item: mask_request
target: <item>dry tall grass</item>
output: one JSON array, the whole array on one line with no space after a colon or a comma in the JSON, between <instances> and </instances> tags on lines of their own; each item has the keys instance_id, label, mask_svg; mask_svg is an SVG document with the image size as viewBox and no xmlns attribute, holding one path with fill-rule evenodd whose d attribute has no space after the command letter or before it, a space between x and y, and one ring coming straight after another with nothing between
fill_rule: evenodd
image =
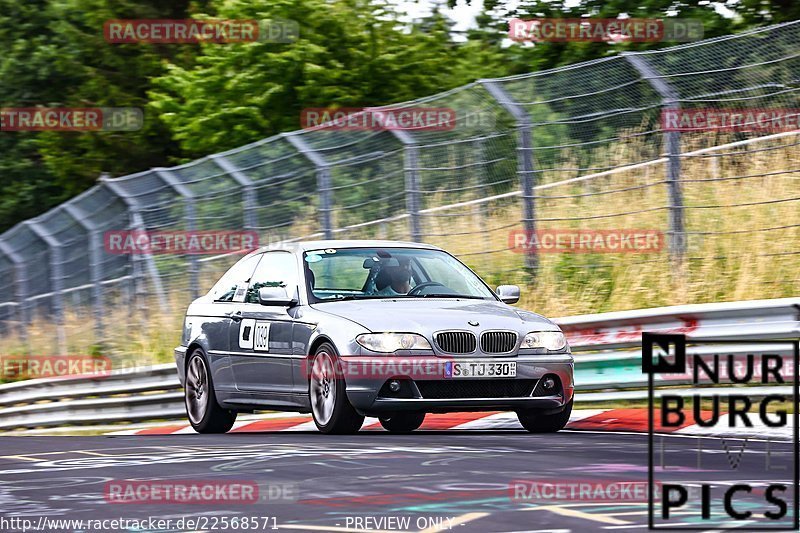
<instances>
[{"instance_id":1,"label":"dry tall grass","mask_svg":"<svg viewBox=\"0 0 800 533\"><path fill-rule=\"evenodd\" d=\"M681 265L670 260L666 249L656 254L540 254L540 268L535 282L525 270L521 254L505 251L483 255L477 251L507 248L509 227L521 218L518 199L495 207L484 218L478 213L456 219L434 219L428 222L440 236L429 241L462 256L478 272L492 283L518 283L524 287L521 306L552 316L558 316L668 305L795 296L800 290L800 151L798 135L775 141L740 148L749 152L737 154L729 149L723 157L687 157L682 160L682 179L688 247L687 258ZM603 229L652 229L667 231L669 212L664 163L565 186L542 190L537 201L538 228ZM708 145L708 138L684 139L685 152ZM563 174L549 176L545 172L543 183L566 179ZM547 218L581 217L578 221L547 221ZM733 140L722 136L710 144L721 144ZM494 228L485 237L478 228Z\"/></svg>"},{"instance_id":2,"label":"dry tall grass","mask_svg":"<svg viewBox=\"0 0 800 533\"><path fill-rule=\"evenodd\" d=\"M681 304L795 296L800 288L800 150L800 135L681 160L686 226L690 233L688 258L681 264L671 261L666 250L652 254L540 254L540 266L535 278L524 267L524 256L507 250L509 230L522 227L519 197L461 209L458 216L425 216L426 240L459 255L491 284L516 283L523 287L521 307L554 316ZM538 228L607 229L667 229L669 212L664 163L537 192ZM187 298L187 290L172 291L167 313L150 301L144 308L123 304L108 307L105 339L95 339L91 313L69 310L65 319L69 353L102 353L129 363L147 364L169 361L180 334ZM13 334L2 340L6 354L52 354L56 351L54 323L39 319L30 327L27 344ZM347 238L407 238L407 220L340 235ZM640 160L643 147L627 142L606 152L604 159L608 166ZM684 151L730 142L732 138L723 135L713 138L683 136ZM226 265L219 264L204 271L202 289L207 290ZM539 175L540 183L550 183L572 177L560 171ZM437 205L436 197L427 197L425 205ZM569 166L569 154L565 155L563 168ZM571 217L581 220L549 220Z\"/></svg>"}]
</instances>

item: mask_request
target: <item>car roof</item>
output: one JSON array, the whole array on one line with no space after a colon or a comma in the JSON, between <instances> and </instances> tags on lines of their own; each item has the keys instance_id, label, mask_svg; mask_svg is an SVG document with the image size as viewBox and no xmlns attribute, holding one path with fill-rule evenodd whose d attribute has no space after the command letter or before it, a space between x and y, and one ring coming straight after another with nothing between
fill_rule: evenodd
<instances>
[{"instance_id":1,"label":"car roof","mask_svg":"<svg viewBox=\"0 0 800 533\"><path fill-rule=\"evenodd\" d=\"M271 245L264 246L258 249L257 252L273 250L283 250L295 252L299 252L331 248L335 249L348 248L371 248L375 247L386 248L414 248L438 250L441 248L428 244L414 242L383 240L335 240L319 240L303 241L288 243L284 242Z\"/></svg>"}]
</instances>

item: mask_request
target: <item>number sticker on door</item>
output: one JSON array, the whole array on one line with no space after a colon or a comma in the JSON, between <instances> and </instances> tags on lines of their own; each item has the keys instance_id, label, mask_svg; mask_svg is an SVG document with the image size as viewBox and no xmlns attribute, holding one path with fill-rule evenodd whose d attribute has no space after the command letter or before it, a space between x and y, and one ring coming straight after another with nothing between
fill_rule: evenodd
<instances>
[{"instance_id":1,"label":"number sticker on door","mask_svg":"<svg viewBox=\"0 0 800 533\"><path fill-rule=\"evenodd\" d=\"M258 321L255 325L253 341L254 341L254 350L259 351L269 351L269 338L270 322L262 322Z\"/></svg>"},{"instance_id":2,"label":"number sticker on door","mask_svg":"<svg viewBox=\"0 0 800 533\"><path fill-rule=\"evenodd\" d=\"M255 319L244 319L240 322L239 329L239 348L244 349L253 349L254 345L254 340Z\"/></svg>"}]
</instances>

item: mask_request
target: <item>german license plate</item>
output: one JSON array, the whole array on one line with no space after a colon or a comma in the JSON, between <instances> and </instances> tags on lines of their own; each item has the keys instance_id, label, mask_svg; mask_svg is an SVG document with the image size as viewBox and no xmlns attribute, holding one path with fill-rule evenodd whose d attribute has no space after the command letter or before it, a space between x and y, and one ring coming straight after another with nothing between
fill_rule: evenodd
<instances>
[{"instance_id":1,"label":"german license plate","mask_svg":"<svg viewBox=\"0 0 800 533\"><path fill-rule=\"evenodd\" d=\"M457 361L459 362L446 362L444 370L444 377L453 379L474 378L505 378L516 377L516 362Z\"/></svg>"}]
</instances>

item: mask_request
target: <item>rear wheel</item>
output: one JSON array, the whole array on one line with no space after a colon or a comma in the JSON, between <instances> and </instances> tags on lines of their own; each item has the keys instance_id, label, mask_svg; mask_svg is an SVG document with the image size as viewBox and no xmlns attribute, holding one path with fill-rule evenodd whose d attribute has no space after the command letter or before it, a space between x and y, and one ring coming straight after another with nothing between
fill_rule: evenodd
<instances>
[{"instance_id":1,"label":"rear wheel","mask_svg":"<svg viewBox=\"0 0 800 533\"><path fill-rule=\"evenodd\" d=\"M358 414L347 399L345 382L341 374L339 364L334 347L328 343L324 343L317 349L312 361L309 388L309 394L314 422L320 432L331 434L350 434L358 432L364 422L364 416Z\"/></svg>"},{"instance_id":2,"label":"rear wheel","mask_svg":"<svg viewBox=\"0 0 800 533\"><path fill-rule=\"evenodd\" d=\"M555 414L545 415L539 414L535 411L521 411L517 412L518 419L523 427L530 432L535 433L548 433L557 432L564 428L569 420L573 404L571 399L562 411Z\"/></svg>"},{"instance_id":3,"label":"rear wheel","mask_svg":"<svg viewBox=\"0 0 800 533\"><path fill-rule=\"evenodd\" d=\"M213 386L213 382L202 350L196 349L190 357L187 365L185 393L185 402L188 418L195 431L199 433L225 433L231 429L236 419L237 412L222 408L217 402Z\"/></svg>"},{"instance_id":4,"label":"rear wheel","mask_svg":"<svg viewBox=\"0 0 800 533\"><path fill-rule=\"evenodd\" d=\"M395 413L388 417L379 419L384 429L393 433L409 433L419 428L423 423L425 416L425 412L408 412L406 413Z\"/></svg>"}]
</instances>

